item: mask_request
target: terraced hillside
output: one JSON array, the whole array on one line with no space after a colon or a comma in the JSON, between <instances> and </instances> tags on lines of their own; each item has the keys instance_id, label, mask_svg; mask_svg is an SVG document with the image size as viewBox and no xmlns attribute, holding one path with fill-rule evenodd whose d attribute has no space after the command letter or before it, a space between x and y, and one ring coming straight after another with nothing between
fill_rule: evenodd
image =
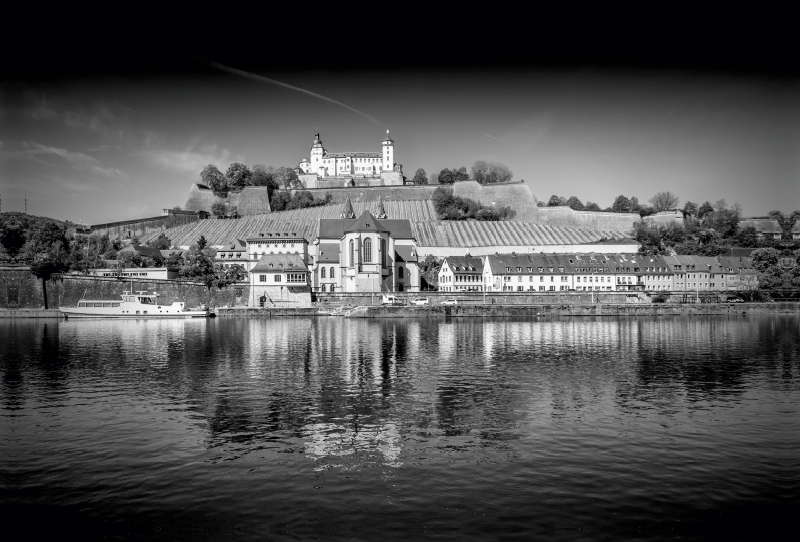
<instances>
[{"instance_id":1,"label":"terraced hillside","mask_svg":"<svg viewBox=\"0 0 800 542\"><path fill-rule=\"evenodd\" d=\"M597 243L602 240L628 242L630 237L619 231L596 231L540 225L529 222L512 221L508 222L445 221L437 220L431 200L412 201L385 201L384 206L389 218L409 218L419 247L502 247L548 245L573 245ZM335 204L326 206L251 216L235 220L204 220L166 230L167 235L175 246L185 246L193 244L202 234L211 245L222 245L237 239L242 239L261 233L275 232L301 235L310 241L315 237L319 218L339 218L344 204ZM377 215L379 201L367 202L352 202L357 216L366 209ZM155 233L142 238L142 243L154 238L159 234Z\"/></svg>"}]
</instances>

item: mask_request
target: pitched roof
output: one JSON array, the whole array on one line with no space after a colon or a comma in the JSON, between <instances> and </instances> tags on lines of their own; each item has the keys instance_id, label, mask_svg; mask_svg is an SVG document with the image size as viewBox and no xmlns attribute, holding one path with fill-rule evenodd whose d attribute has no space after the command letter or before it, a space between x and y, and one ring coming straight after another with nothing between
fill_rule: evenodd
<instances>
[{"instance_id":1,"label":"pitched roof","mask_svg":"<svg viewBox=\"0 0 800 542\"><path fill-rule=\"evenodd\" d=\"M389 231L368 211L364 211L345 231L346 233L351 232L384 232Z\"/></svg>"},{"instance_id":2,"label":"pitched roof","mask_svg":"<svg viewBox=\"0 0 800 542\"><path fill-rule=\"evenodd\" d=\"M339 262L340 256L340 243L319 243L317 262L324 263Z\"/></svg>"},{"instance_id":3,"label":"pitched roof","mask_svg":"<svg viewBox=\"0 0 800 542\"><path fill-rule=\"evenodd\" d=\"M395 250L396 256L399 261L412 262L418 261L418 259L414 247L406 245L395 245Z\"/></svg>"},{"instance_id":4,"label":"pitched roof","mask_svg":"<svg viewBox=\"0 0 800 542\"><path fill-rule=\"evenodd\" d=\"M251 273L266 272L280 272L303 271L307 271L307 268L301 255L297 254L265 254L259 260L255 266L250 271Z\"/></svg>"},{"instance_id":5,"label":"pitched roof","mask_svg":"<svg viewBox=\"0 0 800 542\"><path fill-rule=\"evenodd\" d=\"M248 249L245 241L237 239L232 242L224 244L218 251L233 252L244 252Z\"/></svg>"},{"instance_id":6,"label":"pitched roof","mask_svg":"<svg viewBox=\"0 0 800 542\"><path fill-rule=\"evenodd\" d=\"M783 232L783 230L778 220L769 218L745 218L740 221L739 226L740 228L744 228L750 226L754 227L757 232L769 234L779 234Z\"/></svg>"},{"instance_id":7,"label":"pitched roof","mask_svg":"<svg viewBox=\"0 0 800 542\"><path fill-rule=\"evenodd\" d=\"M483 259L479 257L467 256L449 256L444 259L447 264L453 271L483 273Z\"/></svg>"},{"instance_id":8,"label":"pitched roof","mask_svg":"<svg viewBox=\"0 0 800 542\"><path fill-rule=\"evenodd\" d=\"M117 252L135 252L142 256L153 257L162 257L161 250L141 245L130 245L126 247Z\"/></svg>"},{"instance_id":9,"label":"pitched roof","mask_svg":"<svg viewBox=\"0 0 800 542\"><path fill-rule=\"evenodd\" d=\"M354 214L352 203L350 199L349 194L344 205L341 212L340 218L344 219L348 219L355 218L355 212Z\"/></svg>"},{"instance_id":10,"label":"pitched roof","mask_svg":"<svg viewBox=\"0 0 800 542\"><path fill-rule=\"evenodd\" d=\"M344 235L346 231L350 231L350 226L356 221L352 219L320 219L317 234L320 239L341 239ZM393 238L400 239L411 239L415 238L410 220L406 219L388 219L386 220L381 220L380 224L384 231L388 231Z\"/></svg>"}]
</instances>

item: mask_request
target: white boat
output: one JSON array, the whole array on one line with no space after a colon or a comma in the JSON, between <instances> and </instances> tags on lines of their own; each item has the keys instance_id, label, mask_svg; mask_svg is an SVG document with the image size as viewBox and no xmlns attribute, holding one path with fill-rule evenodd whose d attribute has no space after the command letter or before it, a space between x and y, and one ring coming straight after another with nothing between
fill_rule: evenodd
<instances>
[{"instance_id":1,"label":"white boat","mask_svg":"<svg viewBox=\"0 0 800 542\"><path fill-rule=\"evenodd\" d=\"M67 318L113 318L117 319L126 318L197 318L210 316L208 309L192 310L186 308L185 303L176 301L169 305L159 303L158 293L148 294L142 291L135 294L127 292L121 295L121 300L114 301L106 300L95 300L81 299L75 308L69 307L59 307L59 311Z\"/></svg>"}]
</instances>

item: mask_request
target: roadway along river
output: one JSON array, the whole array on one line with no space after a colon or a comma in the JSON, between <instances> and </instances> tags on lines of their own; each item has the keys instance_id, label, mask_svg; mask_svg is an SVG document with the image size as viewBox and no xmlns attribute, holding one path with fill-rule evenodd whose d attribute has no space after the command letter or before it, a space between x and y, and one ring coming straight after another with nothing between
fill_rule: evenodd
<instances>
[{"instance_id":1,"label":"roadway along river","mask_svg":"<svg viewBox=\"0 0 800 542\"><path fill-rule=\"evenodd\" d=\"M366 540L475 539L619 540L800 539L800 316L777 316L526 319L426 319L358 320L335 318L177 320L169 321L0 321L0 509L4 532L14 539Z\"/></svg>"}]
</instances>

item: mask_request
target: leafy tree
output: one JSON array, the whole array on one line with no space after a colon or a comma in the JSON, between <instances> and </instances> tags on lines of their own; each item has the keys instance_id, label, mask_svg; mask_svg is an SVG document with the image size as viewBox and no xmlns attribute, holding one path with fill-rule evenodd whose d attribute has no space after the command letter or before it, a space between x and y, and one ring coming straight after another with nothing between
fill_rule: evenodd
<instances>
[{"instance_id":1,"label":"leafy tree","mask_svg":"<svg viewBox=\"0 0 800 542\"><path fill-rule=\"evenodd\" d=\"M641 245L638 253L649 255L668 255L676 252L675 247L686 241L686 232L682 226L672 223L667 225L661 224L652 224L651 222L643 221L636 223L634 230L634 237Z\"/></svg>"},{"instance_id":2,"label":"leafy tree","mask_svg":"<svg viewBox=\"0 0 800 542\"><path fill-rule=\"evenodd\" d=\"M3 222L0 226L0 243L8 255L15 258L26 242L24 225L18 220L12 218L11 220Z\"/></svg>"},{"instance_id":3,"label":"leafy tree","mask_svg":"<svg viewBox=\"0 0 800 542\"><path fill-rule=\"evenodd\" d=\"M507 207L496 209L490 207L486 207L475 201L468 198L461 198L453 195L451 190L443 187L435 189L432 198L434 207L440 219L445 220L461 220L474 219L484 221L488 221L505 220L513 217L514 211Z\"/></svg>"},{"instance_id":4,"label":"leafy tree","mask_svg":"<svg viewBox=\"0 0 800 542\"><path fill-rule=\"evenodd\" d=\"M719 199L714 205L714 209L716 212L720 212L728 210L728 206L726 200L724 199Z\"/></svg>"},{"instance_id":5,"label":"leafy tree","mask_svg":"<svg viewBox=\"0 0 800 542\"><path fill-rule=\"evenodd\" d=\"M219 218L223 218L227 213L226 205L221 202L214 202L211 207L211 211L213 215Z\"/></svg>"},{"instance_id":6,"label":"leafy tree","mask_svg":"<svg viewBox=\"0 0 800 542\"><path fill-rule=\"evenodd\" d=\"M754 267L758 272L758 286L759 290L777 288L783 286L783 270L780 266L780 252L774 248L760 248L754 250L751 254L751 260Z\"/></svg>"},{"instance_id":7,"label":"leafy tree","mask_svg":"<svg viewBox=\"0 0 800 542\"><path fill-rule=\"evenodd\" d=\"M679 202L679 198L669 191L663 191L661 192L657 192L649 201L656 213L677 208Z\"/></svg>"},{"instance_id":8,"label":"leafy tree","mask_svg":"<svg viewBox=\"0 0 800 542\"><path fill-rule=\"evenodd\" d=\"M611 211L619 213L624 212L629 212L632 210L632 206L631 202L628 198L623 195L619 195L614 201L611 207Z\"/></svg>"},{"instance_id":9,"label":"leafy tree","mask_svg":"<svg viewBox=\"0 0 800 542\"><path fill-rule=\"evenodd\" d=\"M209 164L204 168L200 174L202 182L210 188L217 195L221 197L226 197L229 190L226 177L218 170L216 166Z\"/></svg>"},{"instance_id":10,"label":"leafy tree","mask_svg":"<svg viewBox=\"0 0 800 542\"><path fill-rule=\"evenodd\" d=\"M291 198L291 192L284 190L279 190L274 192L271 198L270 202L270 206L273 212L281 211L285 210Z\"/></svg>"},{"instance_id":11,"label":"leafy tree","mask_svg":"<svg viewBox=\"0 0 800 542\"><path fill-rule=\"evenodd\" d=\"M759 242L756 229L752 226L746 226L737 232L733 239L736 246L743 247L759 247Z\"/></svg>"},{"instance_id":12,"label":"leafy tree","mask_svg":"<svg viewBox=\"0 0 800 542\"><path fill-rule=\"evenodd\" d=\"M441 170L438 176L438 180L439 184L453 184L455 181L455 177L450 169L445 168Z\"/></svg>"},{"instance_id":13,"label":"leafy tree","mask_svg":"<svg viewBox=\"0 0 800 542\"><path fill-rule=\"evenodd\" d=\"M547 206L558 206L562 205L562 200L565 204L567 202L562 198L556 195L553 195L548 201Z\"/></svg>"},{"instance_id":14,"label":"leafy tree","mask_svg":"<svg viewBox=\"0 0 800 542\"><path fill-rule=\"evenodd\" d=\"M547 206L547 203L541 200L537 200L537 207L543 207Z\"/></svg>"},{"instance_id":15,"label":"leafy tree","mask_svg":"<svg viewBox=\"0 0 800 542\"><path fill-rule=\"evenodd\" d=\"M590 211L600 211L602 210L598 204L591 202L587 201L585 208L585 210Z\"/></svg>"},{"instance_id":16,"label":"leafy tree","mask_svg":"<svg viewBox=\"0 0 800 542\"><path fill-rule=\"evenodd\" d=\"M244 268L244 267L238 264L231 265L228 267L222 267L219 263L215 267L214 273L215 277L212 286L215 286L219 289L241 282L247 279L247 273Z\"/></svg>"},{"instance_id":17,"label":"leafy tree","mask_svg":"<svg viewBox=\"0 0 800 542\"><path fill-rule=\"evenodd\" d=\"M176 252L169 255L164 262L164 266L170 269L180 269L183 265L184 261L183 257L180 253Z\"/></svg>"},{"instance_id":18,"label":"leafy tree","mask_svg":"<svg viewBox=\"0 0 800 542\"><path fill-rule=\"evenodd\" d=\"M467 169L463 166L456 171L455 170L454 177L454 181L457 182L465 181L469 180L469 175L466 170Z\"/></svg>"},{"instance_id":19,"label":"leafy tree","mask_svg":"<svg viewBox=\"0 0 800 542\"><path fill-rule=\"evenodd\" d=\"M234 192L240 192L246 186L250 185L250 181L252 174L252 172L247 165L241 162L232 162L227 169L225 176L227 181L228 189Z\"/></svg>"},{"instance_id":20,"label":"leafy tree","mask_svg":"<svg viewBox=\"0 0 800 542\"><path fill-rule=\"evenodd\" d=\"M416 185L428 185L428 180L427 175L424 169L420 168L415 172L412 182Z\"/></svg>"},{"instance_id":21,"label":"leafy tree","mask_svg":"<svg viewBox=\"0 0 800 542\"><path fill-rule=\"evenodd\" d=\"M157 238L146 243L148 247L160 250L168 250L171 246L171 239L165 235L162 231Z\"/></svg>"},{"instance_id":22,"label":"leafy tree","mask_svg":"<svg viewBox=\"0 0 800 542\"><path fill-rule=\"evenodd\" d=\"M573 196L571 196L568 200L567 198L566 205L568 206L574 210L584 210L585 208L582 202L577 197Z\"/></svg>"},{"instance_id":23,"label":"leafy tree","mask_svg":"<svg viewBox=\"0 0 800 542\"><path fill-rule=\"evenodd\" d=\"M486 162L482 160L478 160L473 165L471 169L473 179L482 184L489 184L507 182L513 180L513 174L507 166L501 163L495 162Z\"/></svg>"},{"instance_id":24,"label":"leafy tree","mask_svg":"<svg viewBox=\"0 0 800 542\"><path fill-rule=\"evenodd\" d=\"M125 251L117 253L117 265L116 267L118 274L128 268L138 268L145 267L145 262L143 257L136 251Z\"/></svg>"},{"instance_id":25,"label":"leafy tree","mask_svg":"<svg viewBox=\"0 0 800 542\"><path fill-rule=\"evenodd\" d=\"M698 215L698 208L697 204L690 201L687 201L684 206L683 211L684 215L689 216L693 216L693 217Z\"/></svg>"},{"instance_id":26,"label":"leafy tree","mask_svg":"<svg viewBox=\"0 0 800 542\"><path fill-rule=\"evenodd\" d=\"M277 185L282 187L287 190L298 189L304 188L302 183L293 168L280 167L275 170L273 175Z\"/></svg>"},{"instance_id":27,"label":"leafy tree","mask_svg":"<svg viewBox=\"0 0 800 542\"><path fill-rule=\"evenodd\" d=\"M183 265L179 271L180 277L199 280L205 284L209 290L216 284L218 279L215 269L215 264L214 259L216 252L213 248L207 247L207 242L202 235L197 243L191 246L184 259Z\"/></svg>"},{"instance_id":28,"label":"leafy tree","mask_svg":"<svg viewBox=\"0 0 800 542\"><path fill-rule=\"evenodd\" d=\"M711 202L706 201L698 208L697 217L702 220L705 216L714 211L714 207L709 203Z\"/></svg>"},{"instance_id":29,"label":"leafy tree","mask_svg":"<svg viewBox=\"0 0 800 542\"><path fill-rule=\"evenodd\" d=\"M42 280L45 308L48 308L46 284L53 274L67 271L69 267L69 243L66 237L66 229L52 222L39 223L30 233L27 241L21 251L24 256L31 259L31 273Z\"/></svg>"}]
</instances>

